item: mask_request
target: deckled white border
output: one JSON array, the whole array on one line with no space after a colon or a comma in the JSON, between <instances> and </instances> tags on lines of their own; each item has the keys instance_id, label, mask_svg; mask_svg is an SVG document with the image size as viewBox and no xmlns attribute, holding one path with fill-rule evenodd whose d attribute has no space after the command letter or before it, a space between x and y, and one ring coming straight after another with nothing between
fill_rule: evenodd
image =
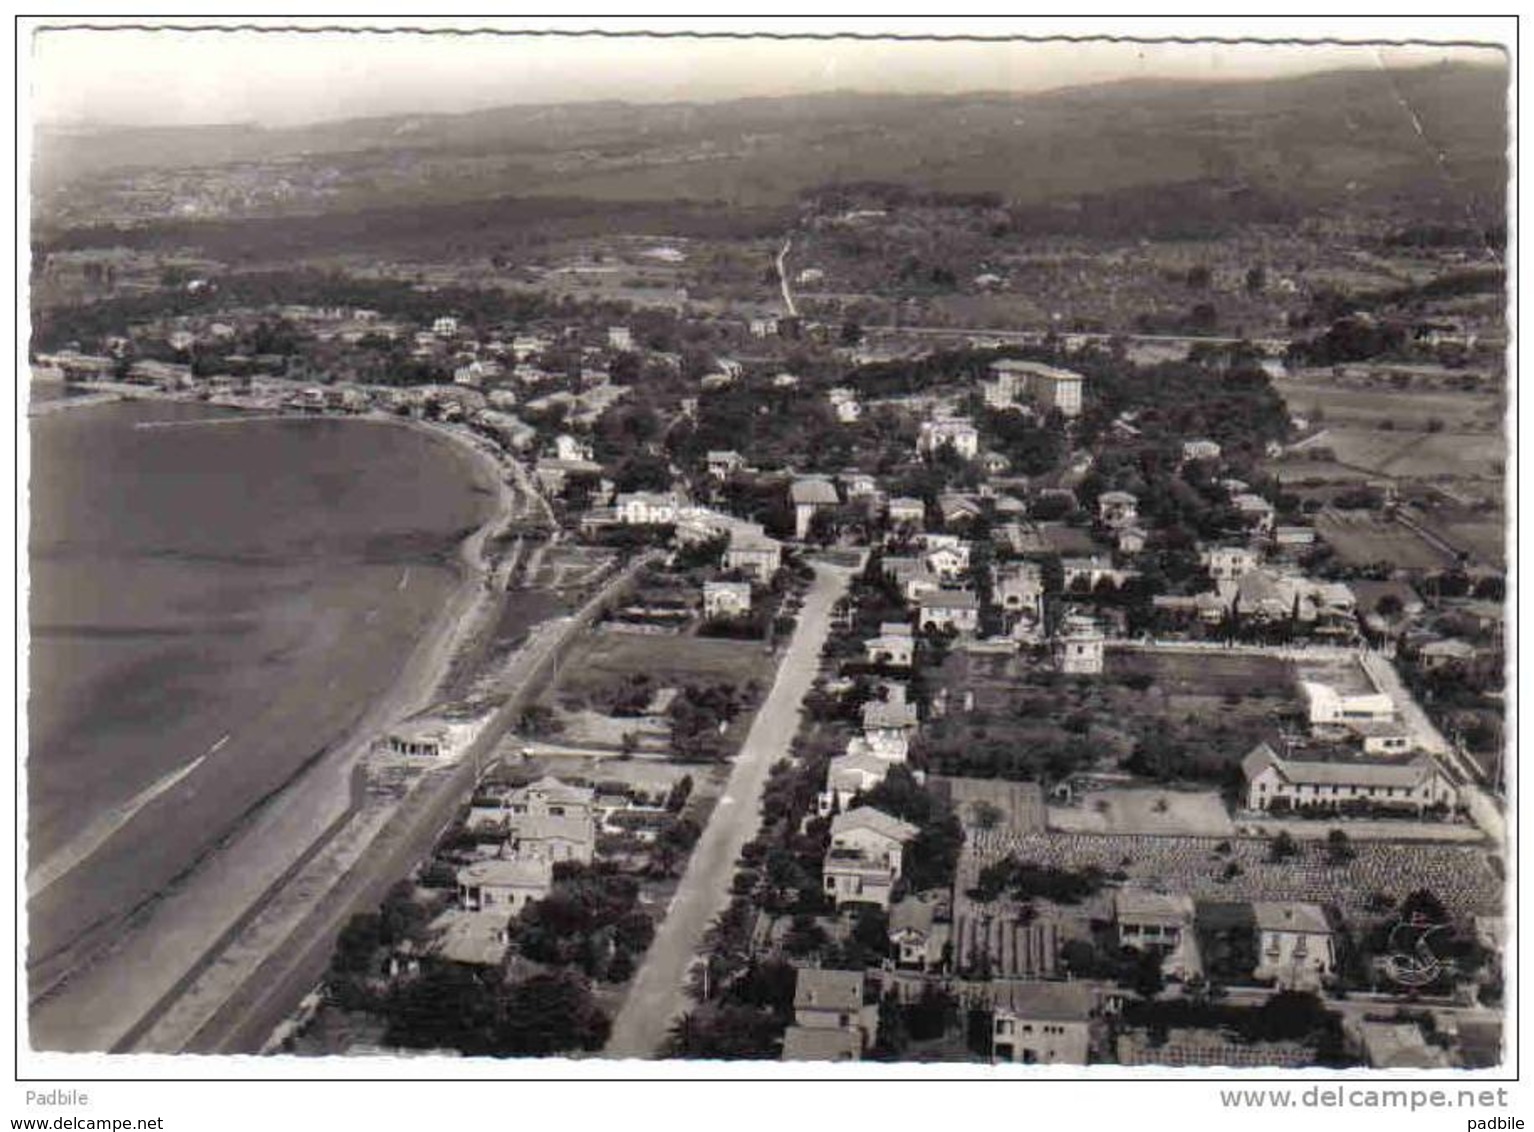
<instances>
[{"instance_id":1,"label":"deckled white border","mask_svg":"<svg viewBox=\"0 0 1534 1132\"><path fill-rule=\"evenodd\" d=\"M182 1107L199 1122L166 1127L318 1127L293 1111L375 1127L527 1123L534 1114L515 1099L536 1100L534 1110L545 1119L626 1127L659 1116L668 1127L700 1116L713 1127L764 1124L793 1127L830 1116L816 1087L784 1089L781 1078L952 1081L1036 1080L1040 1086L1021 1094L1003 1085L973 1094L938 1088L917 1098L908 1084L865 1085L842 1111L844 1121L866 1123L876 1107L889 1110L884 1119L947 1123L1064 1121L1068 1127L1114 1120L1133 1128L1248 1125L1266 1118L1219 1108L1214 1084L1165 1086L1135 1098L1144 1085L1124 1085L1110 1097L1093 1078L1127 1076L1131 1071L1115 1066L1054 1071L977 1065L787 1065L778 1063L630 1062L550 1060L354 1059L123 1057L29 1053L22 1047L21 1074L47 1077L97 1096L88 1108L24 1111L19 1106L25 1086L8 1086L13 1104L0 1106L0 1115L151 1116ZM248 6L225 6L228 16L205 7L155 15L155 22L190 23L231 22L307 26L349 24L561 30L855 33L1184 37L1472 40L1505 44L1516 70L1516 33L1506 19L1393 17L1380 22L1321 14L1262 19L1207 15L1172 17L971 17L843 16L715 17L706 5L693 3L674 16L434 17L352 9L340 17L247 16ZM627 1104L595 1111L609 1090L556 1092L525 1083L509 1093L469 1084L455 1094L389 1085L334 1085L345 1099L316 1102L310 1085L195 1085L198 1078L296 1078L324 1082L339 1076L393 1081L415 1076L464 1081L525 1077L588 1081L593 1077L628 1077L647 1081L706 1078L778 1080L770 1103L756 1086L700 1086L690 1092L639 1093ZM23 20L17 25L18 97L17 232L17 375L24 375L28 220L25 173L29 160L26 38L34 24L79 20L61 11L43 20ZM1284 1123L1400 1119L1404 1113L1300 1107L1299 1100ZM1271 1077L1302 1092L1312 1080L1335 1076L1322 1071L1280 1074L1200 1071L1198 1079ZM20 492L28 455L24 427L16 450L14 531L25 531L26 501ZM81 1077L169 1078L186 1084L69 1084ZM1135 1079L1165 1083L1188 1076L1171 1070L1134 1070ZM1367 1084L1420 1081L1420 1073L1370 1073ZM1463 1112L1430 1113L1431 1126L1462 1128ZM1516 583L1511 585L1510 656L1516 656ZM18 645L11 678L24 668L25 645L12 607ZM26 382L17 378L17 415L24 423ZM1516 963L1509 962L1508 1001L1516 1001ZM1516 231L1509 241L1510 279L1516 279ZM22 856L11 861L18 892L23 892ZM141 22L140 16L116 15L89 22ZM1516 1056L1516 1026L1507 1031L1509 1058ZM1518 548L1510 545L1509 578L1512 583ZM25 987L23 957L17 956L16 979ZM1516 487L1509 490L1508 515L1516 514ZM1515 430L1509 469L1518 470ZM1508 723L1515 723L1516 696L1510 696ZM1093 1100L1119 1111L1079 1107ZM1456 1090L1456 1083L1421 1087ZM24 1035L24 1018L12 1038Z\"/></svg>"}]
</instances>

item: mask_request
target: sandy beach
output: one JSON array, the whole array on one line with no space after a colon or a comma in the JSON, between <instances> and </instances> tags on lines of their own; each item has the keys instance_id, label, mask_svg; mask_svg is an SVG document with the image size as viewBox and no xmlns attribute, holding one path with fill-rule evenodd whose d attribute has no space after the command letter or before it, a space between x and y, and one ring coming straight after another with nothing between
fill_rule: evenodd
<instances>
[{"instance_id":1,"label":"sandy beach","mask_svg":"<svg viewBox=\"0 0 1534 1132\"><path fill-rule=\"evenodd\" d=\"M31 1006L32 1046L46 1050L106 1050L119 1046L156 1012L221 941L228 937L305 853L346 815L352 803L353 769L381 729L432 705L457 651L490 623L497 611L497 599L484 582L491 567L485 548L517 513L518 494L502 463L485 444L464 431L394 418L359 418L357 422L415 429L471 456L475 478L495 495L492 513L458 548L461 579L427 633L418 640L386 694L370 701L344 741L336 744L283 791L253 813L192 869L138 912L124 932Z\"/></svg>"}]
</instances>

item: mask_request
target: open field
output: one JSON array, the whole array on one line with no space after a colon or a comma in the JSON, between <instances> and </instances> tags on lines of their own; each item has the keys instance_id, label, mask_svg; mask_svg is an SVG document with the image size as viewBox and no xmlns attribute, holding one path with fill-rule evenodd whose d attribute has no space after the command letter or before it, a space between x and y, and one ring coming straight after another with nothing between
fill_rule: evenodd
<instances>
[{"instance_id":1,"label":"open field","mask_svg":"<svg viewBox=\"0 0 1534 1132\"><path fill-rule=\"evenodd\" d=\"M678 686L692 683L725 681L743 684L753 679L765 682L771 678L773 662L760 643L722 639L660 635L592 634L560 664L560 692L584 693L639 674L647 674L653 687Z\"/></svg>"},{"instance_id":2,"label":"open field","mask_svg":"<svg viewBox=\"0 0 1534 1132\"><path fill-rule=\"evenodd\" d=\"M561 728L558 734L559 741L580 747L609 747L615 750L621 749L627 736L632 736L640 751L663 750L669 745L670 728L664 720L652 716L630 717L612 716L590 710L572 712L556 709Z\"/></svg>"},{"instance_id":3,"label":"open field","mask_svg":"<svg viewBox=\"0 0 1534 1132\"><path fill-rule=\"evenodd\" d=\"M1106 654L1104 680L1119 681L1133 674L1151 677L1153 690L1181 697L1220 697L1229 694L1248 694L1254 687L1263 689L1270 695L1281 697L1286 693L1292 696L1294 680L1290 663L1280 658L1248 654L1213 655L1170 652L1114 652Z\"/></svg>"},{"instance_id":4,"label":"open field","mask_svg":"<svg viewBox=\"0 0 1534 1132\"><path fill-rule=\"evenodd\" d=\"M1378 690L1361 664L1355 657L1339 658L1311 656L1296 663L1296 679L1325 683L1342 694L1370 694Z\"/></svg>"},{"instance_id":5,"label":"open field","mask_svg":"<svg viewBox=\"0 0 1534 1132\"><path fill-rule=\"evenodd\" d=\"M504 758L502 767L492 773L497 777L519 782L536 780L544 775L552 775L568 782L605 783L621 783L648 794L664 793L684 777L692 777L696 791L703 791L707 785L720 786L728 775L728 767L675 764L654 759L592 758L551 753L541 753L525 759Z\"/></svg>"},{"instance_id":6,"label":"open field","mask_svg":"<svg viewBox=\"0 0 1534 1132\"><path fill-rule=\"evenodd\" d=\"M531 587L549 587L557 589L590 584L615 563L615 555L608 551L598 548L562 544L548 547L539 560L537 576L525 579L525 584Z\"/></svg>"},{"instance_id":7,"label":"open field","mask_svg":"<svg viewBox=\"0 0 1534 1132\"><path fill-rule=\"evenodd\" d=\"M990 779L934 776L929 779L929 786L939 795L947 798L966 828L983 828L978 807L988 804L1000 812L995 826L1010 828L1020 832L1041 831L1045 828L1045 808L1041 791L1037 784L1005 782Z\"/></svg>"},{"instance_id":8,"label":"open field","mask_svg":"<svg viewBox=\"0 0 1534 1132\"><path fill-rule=\"evenodd\" d=\"M1332 546L1343 563L1366 564L1385 560L1402 569L1439 569L1453 564L1448 556L1408 528L1370 512L1358 511L1342 511L1328 507L1317 514L1314 523L1317 534Z\"/></svg>"}]
</instances>

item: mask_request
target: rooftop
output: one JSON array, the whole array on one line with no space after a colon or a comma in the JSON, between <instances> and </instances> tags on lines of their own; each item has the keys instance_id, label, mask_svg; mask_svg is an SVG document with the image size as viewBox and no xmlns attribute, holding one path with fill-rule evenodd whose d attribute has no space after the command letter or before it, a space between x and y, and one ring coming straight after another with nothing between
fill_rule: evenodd
<instances>
[{"instance_id":1,"label":"rooftop","mask_svg":"<svg viewBox=\"0 0 1534 1132\"><path fill-rule=\"evenodd\" d=\"M921 597L921 608L956 609L975 609L979 607L979 599L974 593L967 591L940 591L931 591Z\"/></svg>"},{"instance_id":2,"label":"rooftop","mask_svg":"<svg viewBox=\"0 0 1534 1132\"><path fill-rule=\"evenodd\" d=\"M1252 907L1256 925L1260 931L1287 932L1302 932L1312 934L1331 934L1332 928L1322 907L1315 904L1286 901L1254 901Z\"/></svg>"},{"instance_id":3,"label":"rooftop","mask_svg":"<svg viewBox=\"0 0 1534 1132\"><path fill-rule=\"evenodd\" d=\"M1044 363L1021 359L1003 358L992 362L991 369L996 372L1007 373L1014 373L1060 381L1080 381L1084 379L1081 374Z\"/></svg>"},{"instance_id":4,"label":"rooftop","mask_svg":"<svg viewBox=\"0 0 1534 1132\"><path fill-rule=\"evenodd\" d=\"M1170 920L1192 923L1196 909L1192 896L1186 893L1164 893L1145 888L1131 886L1120 889L1114 895L1115 918L1137 920L1147 919Z\"/></svg>"},{"instance_id":5,"label":"rooftop","mask_svg":"<svg viewBox=\"0 0 1534 1132\"><path fill-rule=\"evenodd\" d=\"M792 1026L785 1031L782 1054L783 1061L859 1061L861 1054L861 1036L858 1030L846 1028L812 1027Z\"/></svg>"},{"instance_id":6,"label":"rooftop","mask_svg":"<svg viewBox=\"0 0 1534 1132\"><path fill-rule=\"evenodd\" d=\"M828 480L816 478L796 479L791 486L791 496L794 503L802 505L836 505L839 501L834 485Z\"/></svg>"},{"instance_id":7,"label":"rooftop","mask_svg":"<svg viewBox=\"0 0 1534 1132\"><path fill-rule=\"evenodd\" d=\"M1243 759L1243 770L1249 780L1270 764L1287 780L1293 784L1350 786L1354 785L1399 788L1414 788L1435 771L1435 765L1429 757L1418 755L1405 762L1322 760L1286 760L1277 755L1267 743L1261 743Z\"/></svg>"},{"instance_id":8,"label":"rooftop","mask_svg":"<svg viewBox=\"0 0 1534 1132\"><path fill-rule=\"evenodd\" d=\"M870 830L891 840L905 842L914 838L919 831L915 826L869 806L860 806L846 813L838 815L833 819L831 830L833 836L860 829Z\"/></svg>"},{"instance_id":9,"label":"rooftop","mask_svg":"<svg viewBox=\"0 0 1534 1132\"><path fill-rule=\"evenodd\" d=\"M828 779L834 786L846 782L853 785L860 785L862 775L871 775L882 779L888 771L890 765L888 761L860 751L835 757L831 760L828 770Z\"/></svg>"},{"instance_id":10,"label":"rooftop","mask_svg":"<svg viewBox=\"0 0 1534 1132\"><path fill-rule=\"evenodd\" d=\"M862 972L809 968L800 968L797 973L794 1003L796 1010L805 1008L823 1010L853 1012L859 1011L863 1004L864 976Z\"/></svg>"},{"instance_id":11,"label":"rooftop","mask_svg":"<svg viewBox=\"0 0 1534 1132\"><path fill-rule=\"evenodd\" d=\"M525 887L547 889L552 883L552 862L546 860L514 857L508 858L495 857L474 862L458 870L457 877L460 884Z\"/></svg>"},{"instance_id":12,"label":"rooftop","mask_svg":"<svg viewBox=\"0 0 1534 1132\"><path fill-rule=\"evenodd\" d=\"M510 792L510 797L515 800L524 800L533 795L541 795L553 802L589 803L595 794L591 788L572 785L552 775L545 775L535 781Z\"/></svg>"},{"instance_id":13,"label":"rooftop","mask_svg":"<svg viewBox=\"0 0 1534 1132\"><path fill-rule=\"evenodd\" d=\"M749 595L751 588L749 582L707 581L703 587L705 593L713 592L724 593L744 594Z\"/></svg>"},{"instance_id":14,"label":"rooftop","mask_svg":"<svg viewBox=\"0 0 1534 1132\"><path fill-rule=\"evenodd\" d=\"M995 1010L1030 1020L1063 1021L1088 1021L1096 1005L1096 995L1092 987L1080 982L1053 982L1027 981L997 984L993 989Z\"/></svg>"},{"instance_id":15,"label":"rooftop","mask_svg":"<svg viewBox=\"0 0 1534 1132\"><path fill-rule=\"evenodd\" d=\"M527 841L566 840L576 843L590 843L594 841L593 820L585 816L553 815L513 815L507 825L514 838Z\"/></svg>"},{"instance_id":16,"label":"rooftop","mask_svg":"<svg viewBox=\"0 0 1534 1132\"><path fill-rule=\"evenodd\" d=\"M879 700L870 700L862 707L862 719L864 728L905 728L914 727L919 723L916 708L908 703L894 702Z\"/></svg>"},{"instance_id":17,"label":"rooftop","mask_svg":"<svg viewBox=\"0 0 1534 1132\"><path fill-rule=\"evenodd\" d=\"M892 905L889 911L889 928L891 934L907 931L914 931L926 936L931 933L938 908L946 897L941 892L929 892L917 895L909 895Z\"/></svg>"}]
</instances>

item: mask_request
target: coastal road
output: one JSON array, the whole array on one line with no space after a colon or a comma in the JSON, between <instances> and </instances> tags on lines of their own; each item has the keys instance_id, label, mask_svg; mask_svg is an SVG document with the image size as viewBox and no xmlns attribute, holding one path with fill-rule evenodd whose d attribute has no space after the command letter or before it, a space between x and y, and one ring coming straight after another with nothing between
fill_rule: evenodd
<instances>
[{"instance_id":1,"label":"coastal road","mask_svg":"<svg viewBox=\"0 0 1534 1132\"><path fill-rule=\"evenodd\" d=\"M369 909L426 854L474 786L479 772L539 686L556 654L594 618L606 601L654 556L641 557L607 583L575 615L539 625L502 677L514 690L448 774L424 785L404 802L378 834L353 848L342 863L317 861L318 877L293 876L287 883L297 898L284 902L282 892L272 894L274 907L250 919L242 938L233 939L204 977L182 988L179 999L128 1048L143 1052L258 1053L270 1035L322 978L341 928L353 913Z\"/></svg>"},{"instance_id":2,"label":"coastal road","mask_svg":"<svg viewBox=\"0 0 1534 1132\"><path fill-rule=\"evenodd\" d=\"M460 547L465 574L443 613L412 652L390 690L361 710L347 737L325 752L279 795L257 809L219 845L132 919L108 948L83 959L30 1002L30 1036L36 1048L68 1052L97 1052L135 1045L150 1025L250 921L251 909L263 906L352 808L352 771L381 730L431 703L466 630L496 608L482 586L487 541L510 521L516 501L513 489L502 482L493 514ZM486 460L492 457L468 438L457 438ZM488 472L500 484L499 468Z\"/></svg>"},{"instance_id":3,"label":"coastal road","mask_svg":"<svg viewBox=\"0 0 1534 1132\"><path fill-rule=\"evenodd\" d=\"M800 708L818 670L821 650L828 635L831 608L846 590L853 572L847 568L816 564L816 578L806 596L797 625L771 687L736 758L723 795L692 854L666 916L648 950L614 1024L603 1056L613 1058L654 1058L673 1021L691 1007L685 985L689 965L702 946L707 928L728 903L730 884L740 852L760 827L759 806L770 766L787 755L800 723Z\"/></svg>"}]
</instances>

